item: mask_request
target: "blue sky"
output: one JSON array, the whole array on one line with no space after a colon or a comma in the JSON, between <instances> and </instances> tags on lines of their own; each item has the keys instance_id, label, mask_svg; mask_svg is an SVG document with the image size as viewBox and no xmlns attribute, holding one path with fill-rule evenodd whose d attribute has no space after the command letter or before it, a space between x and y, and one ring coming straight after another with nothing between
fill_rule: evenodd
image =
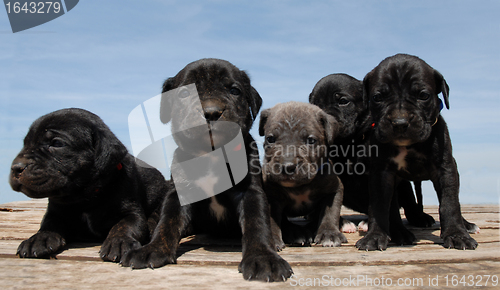
<instances>
[{"instance_id":1,"label":"blue sky","mask_svg":"<svg viewBox=\"0 0 500 290\"><path fill-rule=\"evenodd\" d=\"M130 149L127 121L128 114L140 103L160 93L162 81L174 75L188 63L201 58L210 57L226 59L249 73L253 85L263 98L263 109L278 103L292 100L307 102L309 94L318 80L331 73L343 72L360 79L384 58L401 52L419 56L443 74L450 87L450 110L442 113L448 124L461 177L461 203L499 203L500 184L500 38L500 1L193 1L128 0L112 1L84 0L68 13L50 22L23 32L12 34L5 9L0 12L0 196L0 203L27 199L23 194L12 191L7 181L10 164L22 146L22 141L31 123L41 115L66 107L80 107L98 114ZM428 181L424 189L424 204L437 204L437 197ZM252 134L257 137L257 126L253 125Z\"/></svg>"}]
</instances>

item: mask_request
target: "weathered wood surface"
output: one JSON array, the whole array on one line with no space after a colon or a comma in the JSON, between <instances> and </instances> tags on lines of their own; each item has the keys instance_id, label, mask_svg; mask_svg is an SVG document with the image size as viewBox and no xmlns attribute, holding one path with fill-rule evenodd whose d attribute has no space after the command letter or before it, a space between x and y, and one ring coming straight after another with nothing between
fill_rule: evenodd
<instances>
[{"instance_id":1,"label":"weathered wood surface","mask_svg":"<svg viewBox=\"0 0 500 290\"><path fill-rule=\"evenodd\" d=\"M449 289L480 288L500 289L500 281L495 288L492 277L500 277L500 216L499 205L488 205L462 206L462 212L465 218L481 227L481 232L472 236L480 243L478 249L465 251L443 248L439 233L439 224L427 229L411 228L419 240L415 246L391 246L385 251L366 252L357 250L353 245L360 237L359 233L345 234L349 242L337 248L309 247L288 247L280 253L293 267L296 276L283 283L266 283L244 281L237 268L241 258L241 245L239 241L210 239L203 236L185 238L179 250L178 264L152 270L131 270L112 263L102 262L98 256L99 244L70 244L69 248L52 260L20 259L15 254L19 243L36 233L45 210L47 200L34 200L0 205L0 280L2 288L71 289L90 288L94 289L113 288L133 289L154 288L238 289L257 288L300 288L309 286L347 288L386 288L390 281L395 289L411 289L415 286L420 289L444 289L448 285ZM363 216L343 208L342 216L359 221ZM437 206L429 206L424 210L438 220ZM487 275L497 275L490 277L486 287Z\"/></svg>"}]
</instances>

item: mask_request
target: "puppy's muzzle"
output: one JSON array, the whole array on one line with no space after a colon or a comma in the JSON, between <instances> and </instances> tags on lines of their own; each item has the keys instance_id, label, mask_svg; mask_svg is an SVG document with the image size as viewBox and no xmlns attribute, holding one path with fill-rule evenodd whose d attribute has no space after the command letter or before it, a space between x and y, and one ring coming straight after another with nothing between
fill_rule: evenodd
<instances>
[{"instance_id":1,"label":"puppy's muzzle","mask_svg":"<svg viewBox=\"0 0 500 290\"><path fill-rule=\"evenodd\" d=\"M282 164L281 165L282 168L281 173L284 175L294 175L296 170L297 165L293 162L286 162Z\"/></svg>"},{"instance_id":2,"label":"puppy's muzzle","mask_svg":"<svg viewBox=\"0 0 500 290\"><path fill-rule=\"evenodd\" d=\"M23 157L20 156L15 159L14 160L11 166L11 177L17 179L19 179L24 171L28 166L29 164L28 160L24 157Z\"/></svg>"},{"instance_id":3,"label":"puppy's muzzle","mask_svg":"<svg viewBox=\"0 0 500 290\"><path fill-rule=\"evenodd\" d=\"M404 134L407 130L411 122L414 118L413 114L403 113L388 118L392 126L393 130L395 134Z\"/></svg>"},{"instance_id":4,"label":"puppy's muzzle","mask_svg":"<svg viewBox=\"0 0 500 290\"><path fill-rule=\"evenodd\" d=\"M216 121L220 119L226 108L224 104L215 100L208 100L204 102L203 103L203 107L205 119L209 122L212 121Z\"/></svg>"}]
</instances>

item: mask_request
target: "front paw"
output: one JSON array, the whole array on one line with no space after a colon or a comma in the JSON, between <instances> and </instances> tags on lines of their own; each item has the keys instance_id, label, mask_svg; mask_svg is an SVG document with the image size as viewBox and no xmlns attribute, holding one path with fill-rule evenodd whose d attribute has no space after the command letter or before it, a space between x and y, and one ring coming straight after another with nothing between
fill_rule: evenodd
<instances>
[{"instance_id":1,"label":"front paw","mask_svg":"<svg viewBox=\"0 0 500 290\"><path fill-rule=\"evenodd\" d=\"M166 249L161 245L151 244L151 243L142 247L130 251L124 256L120 262L121 265L125 267L130 267L133 269L137 269L150 268L152 269L161 267L168 264L176 264L176 252L171 252Z\"/></svg>"},{"instance_id":2,"label":"front paw","mask_svg":"<svg viewBox=\"0 0 500 290\"><path fill-rule=\"evenodd\" d=\"M462 218L463 220L464 225L468 233L477 234L480 232L480 229L476 224L468 222L468 221L464 219L466 218Z\"/></svg>"},{"instance_id":3,"label":"front paw","mask_svg":"<svg viewBox=\"0 0 500 290\"><path fill-rule=\"evenodd\" d=\"M360 250L372 251L373 250L381 250L381 251L386 249L390 239L388 235L382 232L373 232L369 233L364 237L356 242L356 247Z\"/></svg>"},{"instance_id":4,"label":"front paw","mask_svg":"<svg viewBox=\"0 0 500 290\"><path fill-rule=\"evenodd\" d=\"M478 244L466 231L457 229L455 230L448 230L444 233L442 235L444 242L443 246L446 248L452 248L464 250L469 249L474 250L477 248Z\"/></svg>"},{"instance_id":5,"label":"front paw","mask_svg":"<svg viewBox=\"0 0 500 290\"><path fill-rule=\"evenodd\" d=\"M278 252L283 250L286 246L281 237L276 235L277 236L273 235L273 239L274 247Z\"/></svg>"},{"instance_id":6,"label":"front paw","mask_svg":"<svg viewBox=\"0 0 500 290\"><path fill-rule=\"evenodd\" d=\"M118 262L126 255L126 253L132 250L140 248L141 246L140 242L136 240L131 237L125 236L119 237L118 235L113 237L108 237L103 243L99 252L101 259L105 261Z\"/></svg>"},{"instance_id":7,"label":"front paw","mask_svg":"<svg viewBox=\"0 0 500 290\"><path fill-rule=\"evenodd\" d=\"M324 230L320 232L319 231L314 240L314 241L317 245L321 244L324 247L336 247L341 246L342 243L347 243L347 239L346 238L340 231L336 230Z\"/></svg>"},{"instance_id":8,"label":"front paw","mask_svg":"<svg viewBox=\"0 0 500 290\"><path fill-rule=\"evenodd\" d=\"M45 231L41 231L21 243L19 246L16 254L21 258L45 258L53 256L63 249L66 244L65 240L59 233Z\"/></svg>"},{"instance_id":9,"label":"front paw","mask_svg":"<svg viewBox=\"0 0 500 290\"><path fill-rule=\"evenodd\" d=\"M283 227L282 230L283 239L284 243L294 245L310 245L313 241L313 232L306 226L301 226L293 224L289 224L287 227Z\"/></svg>"},{"instance_id":10,"label":"front paw","mask_svg":"<svg viewBox=\"0 0 500 290\"><path fill-rule=\"evenodd\" d=\"M292 276L293 272L289 264L275 252L269 252L271 253L255 254L247 254L242 260L238 268L239 272L243 274L244 279L249 280L258 280L266 282L285 281Z\"/></svg>"},{"instance_id":11,"label":"front paw","mask_svg":"<svg viewBox=\"0 0 500 290\"><path fill-rule=\"evenodd\" d=\"M416 238L414 234L410 231L403 225L400 225L402 226L392 229L391 230L391 242L392 242L398 245L412 245L416 240Z\"/></svg>"},{"instance_id":12,"label":"front paw","mask_svg":"<svg viewBox=\"0 0 500 290\"><path fill-rule=\"evenodd\" d=\"M435 223L435 219L433 217L423 211L418 214L412 215L409 214L405 216L409 224L416 227L421 227L423 228L430 227Z\"/></svg>"}]
</instances>

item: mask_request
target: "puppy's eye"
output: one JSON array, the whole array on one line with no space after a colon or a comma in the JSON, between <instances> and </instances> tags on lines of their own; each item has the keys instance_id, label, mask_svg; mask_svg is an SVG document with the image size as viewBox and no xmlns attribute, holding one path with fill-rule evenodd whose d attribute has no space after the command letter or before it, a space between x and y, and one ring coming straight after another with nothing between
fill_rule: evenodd
<instances>
[{"instance_id":1,"label":"puppy's eye","mask_svg":"<svg viewBox=\"0 0 500 290\"><path fill-rule=\"evenodd\" d=\"M342 106L348 105L351 102L345 97L341 97L338 101L339 105Z\"/></svg>"},{"instance_id":2,"label":"puppy's eye","mask_svg":"<svg viewBox=\"0 0 500 290\"><path fill-rule=\"evenodd\" d=\"M229 92L231 93L229 94L236 95L240 95L241 93L241 92L238 88L232 87L234 88L231 88Z\"/></svg>"},{"instance_id":3,"label":"puppy's eye","mask_svg":"<svg viewBox=\"0 0 500 290\"><path fill-rule=\"evenodd\" d=\"M186 89L183 89L179 92L178 97L181 98L186 98L190 96L190 91Z\"/></svg>"},{"instance_id":4,"label":"puppy's eye","mask_svg":"<svg viewBox=\"0 0 500 290\"><path fill-rule=\"evenodd\" d=\"M383 95L379 93L377 93L373 95L372 98L374 102L379 102L383 100Z\"/></svg>"},{"instance_id":5,"label":"puppy's eye","mask_svg":"<svg viewBox=\"0 0 500 290\"><path fill-rule=\"evenodd\" d=\"M66 146L64 145L66 144L62 141L58 139L53 139L50 143L50 145L48 146L58 148Z\"/></svg>"},{"instance_id":6,"label":"puppy's eye","mask_svg":"<svg viewBox=\"0 0 500 290\"><path fill-rule=\"evenodd\" d=\"M306 141L306 142L308 145L312 145L317 143L317 139L315 137L311 136L309 136Z\"/></svg>"},{"instance_id":7,"label":"puppy's eye","mask_svg":"<svg viewBox=\"0 0 500 290\"><path fill-rule=\"evenodd\" d=\"M266 139L267 142L270 143L275 143L276 141L274 136L267 136Z\"/></svg>"},{"instance_id":8,"label":"puppy's eye","mask_svg":"<svg viewBox=\"0 0 500 290\"><path fill-rule=\"evenodd\" d=\"M421 92L418 97L418 99L423 100L428 100L430 98L430 94L426 92Z\"/></svg>"}]
</instances>

